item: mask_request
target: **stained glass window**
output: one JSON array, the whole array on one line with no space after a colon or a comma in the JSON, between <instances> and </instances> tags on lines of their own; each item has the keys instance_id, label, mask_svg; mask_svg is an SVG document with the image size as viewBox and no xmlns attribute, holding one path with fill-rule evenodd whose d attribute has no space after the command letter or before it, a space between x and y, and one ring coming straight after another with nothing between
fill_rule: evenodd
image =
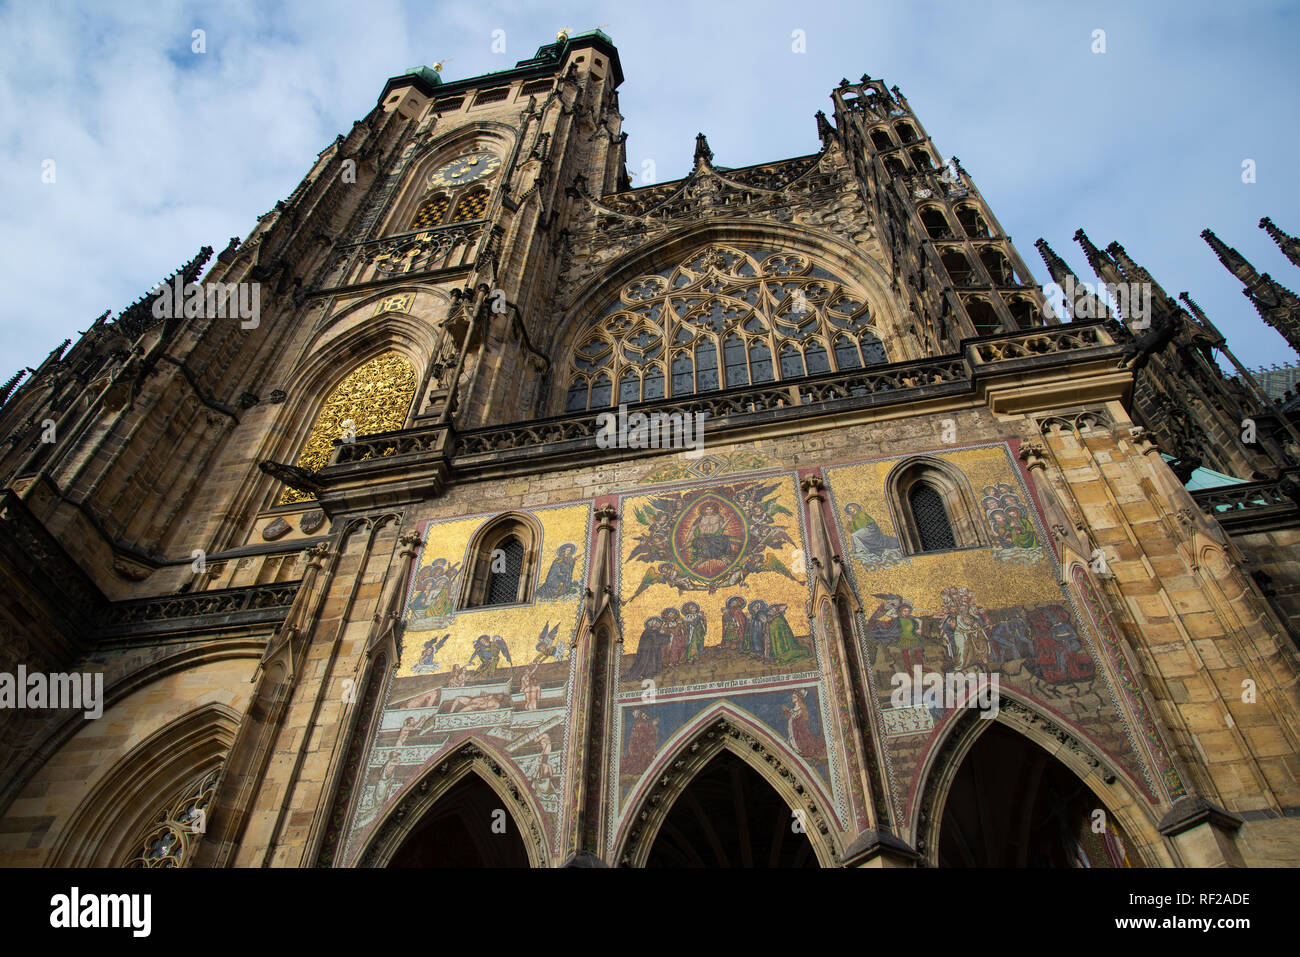
<instances>
[{"instance_id":1,"label":"stained glass window","mask_svg":"<svg viewBox=\"0 0 1300 957\"><path fill-rule=\"evenodd\" d=\"M677 396L887 363L887 353L872 323L864 298L803 253L777 253L716 243L700 249L673 268L628 282L617 299L580 339L570 358L565 407L569 411L609 406L615 398L610 382L618 382L617 401L630 404L667 395Z\"/></svg>"}]
</instances>

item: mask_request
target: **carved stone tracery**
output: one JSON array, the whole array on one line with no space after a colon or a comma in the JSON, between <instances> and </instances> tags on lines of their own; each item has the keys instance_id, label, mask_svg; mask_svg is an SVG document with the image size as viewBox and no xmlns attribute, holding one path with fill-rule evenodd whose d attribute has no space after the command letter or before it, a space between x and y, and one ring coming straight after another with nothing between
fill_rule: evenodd
<instances>
[{"instance_id":1,"label":"carved stone tracery","mask_svg":"<svg viewBox=\"0 0 1300 957\"><path fill-rule=\"evenodd\" d=\"M863 296L800 252L776 252L714 244L698 249L675 267L625 283L616 301L581 340L570 357L566 406L569 411L690 394L886 363L888 359Z\"/></svg>"}]
</instances>

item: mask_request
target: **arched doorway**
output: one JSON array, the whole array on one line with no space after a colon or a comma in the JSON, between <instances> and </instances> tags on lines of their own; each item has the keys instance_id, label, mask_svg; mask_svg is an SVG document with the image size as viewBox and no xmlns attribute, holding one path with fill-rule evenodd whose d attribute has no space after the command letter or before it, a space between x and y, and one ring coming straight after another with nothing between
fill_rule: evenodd
<instances>
[{"instance_id":1,"label":"arched doorway","mask_svg":"<svg viewBox=\"0 0 1300 957\"><path fill-rule=\"evenodd\" d=\"M997 722L977 739L956 773L943 806L938 847L938 864L945 867L1112 867L1142 866L1128 839L1088 786L1055 757L1014 731Z\"/></svg>"},{"instance_id":2,"label":"arched doorway","mask_svg":"<svg viewBox=\"0 0 1300 957\"><path fill-rule=\"evenodd\" d=\"M725 749L705 765L674 802L657 833L646 862L646 867L818 867L817 855L802 827L795 828L796 819L791 809L774 789L740 757Z\"/></svg>"},{"instance_id":3,"label":"arched doorway","mask_svg":"<svg viewBox=\"0 0 1300 957\"><path fill-rule=\"evenodd\" d=\"M529 867L528 853L514 820L495 791L478 774L468 773L429 809L393 855L388 866L395 868L416 868Z\"/></svg>"}]
</instances>

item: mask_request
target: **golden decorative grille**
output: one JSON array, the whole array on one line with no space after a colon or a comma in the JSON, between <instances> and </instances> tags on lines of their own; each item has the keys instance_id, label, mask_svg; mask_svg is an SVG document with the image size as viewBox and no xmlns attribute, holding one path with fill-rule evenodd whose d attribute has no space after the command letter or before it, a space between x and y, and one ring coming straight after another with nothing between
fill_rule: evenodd
<instances>
[{"instance_id":1,"label":"golden decorative grille","mask_svg":"<svg viewBox=\"0 0 1300 957\"><path fill-rule=\"evenodd\" d=\"M484 215L488 199L488 193L486 189L478 188L462 196L457 205L451 221L455 223L480 219Z\"/></svg>"},{"instance_id":2,"label":"golden decorative grille","mask_svg":"<svg viewBox=\"0 0 1300 957\"><path fill-rule=\"evenodd\" d=\"M698 249L675 267L633 280L621 289L619 298L580 340L570 356L566 412L610 406L860 368L889 361L863 298L803 253L766 251L715 244Z\"/></svg>"},{"instance_id":3,"label":"golden decorative grille","mask_svg":"<svg viewBox=\"0 0 1300 957\"><path fill-rule=\"evenodd\" d=\"M410 363L395 351L380 356L357 368L336 387L324 404L296 463L301 468L316 472L329 463L333 450L333 440L346 438L349 433L355 437L402 429L416 391L416 375ZM309 493L286 487L277 504L290 504L313 499ZM344 425L350 420L352 426L350 430Z\"/></svg>"},{"instance_id":4,"label":"golden decorative grille","mask_svg":"<svg viewBox=\"0 0 1300 957\"><path fill-rule=\"evenodd\" d=\"M412 231L428 229L441 225L450 204L450 198L446 193L435 196L421 205L410 227Z\"/></svg>"}]
</instances>

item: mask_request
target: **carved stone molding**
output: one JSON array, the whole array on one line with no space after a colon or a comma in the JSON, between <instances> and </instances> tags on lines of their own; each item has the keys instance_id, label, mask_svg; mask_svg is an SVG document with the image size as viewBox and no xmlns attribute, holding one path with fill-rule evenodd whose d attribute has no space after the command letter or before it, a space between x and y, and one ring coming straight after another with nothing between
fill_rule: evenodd
<instances>
[{"instance_id":1,"label":"carved stone molding","mask_svg":"<svg viewBox=\"0 0 1300 957\"><path fill-rule=\"evenodd\" d=\"M129 636L162 628L169 631L202 629L245 623L269 624L283 620L293 602L301 584L300 580L240 587L119 602L108 606L102 617L98 633L102 637Z\"/></svg>"},{"instance_id":2,"label":"carved stone molding","mask_svg":"<svg viewBox=\"0 0 1300 957\"><path fill-rule=\"evenodd\" d=\"M1056 432L1071 432L1082 436L1112 430L1115 426L1114 420L1105 409L1087 409L1035 418L1035 420L1041 432L1046 435Z\"/></svg>"},{"instance_id":3,"label":"carved stone molding","mask_svg":"<svg viewBox=\"0 0 1300 957\"><path fill-rule=\"evenodd\" d=\"M1045 471L1046 465L1046 449L1041 443L1030 442L1020 445L1019 458L1025 463L1028 470L1032 472L1036 469Z\"/></svg>"},{"instance_id":4,"label":"carved stone molding","mask_svg":"<svg viewBox=\"0 0 1300 957\"><path fill-rule=\"evenodd\" d=\"M1068 731L1048 719L1038 712L1013 699L1005 699L1000 706L1001 712L1009 717L1015 723L1026 729L1035 729L1053 738L1062 744L1084 764L1092 770L1099 770L1103 780L1107 785L1115 782L1116 776L1112 770L1100 760L1093 750Z\"/></svg>"},{"instance_id":5,"label":"carved stone molding","mask_svg":"<svg viewBox=\"0 0 1300 957\"><path fill-rule=\"evenodd\" d=\"M1135 426L1129 429L1129 436L1134 446L1140 453L1147 455L1158 453L1160 449L1153 436L1144 428Z\"/></svg>"}]
</instances>

